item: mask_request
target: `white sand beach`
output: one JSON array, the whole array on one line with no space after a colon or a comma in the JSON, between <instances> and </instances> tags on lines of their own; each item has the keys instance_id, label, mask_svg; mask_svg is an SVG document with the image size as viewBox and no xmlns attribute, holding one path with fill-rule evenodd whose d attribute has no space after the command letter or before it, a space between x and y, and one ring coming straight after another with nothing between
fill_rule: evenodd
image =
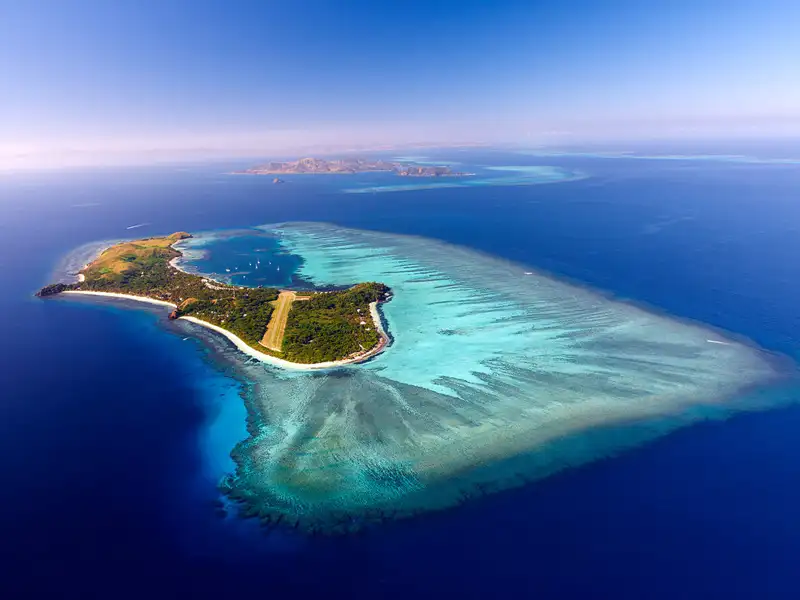
<instances>
[{"instance_id":1,"label":"white sand beach","mask_svg":"<svg viewBox=\"0 0 800 600\"><path fill-rule=\"evenodd\" d=\"M189 316L184 316L180 318L212 330L224 336L229 340L243 353L253 358L262 362L287 369L298 370L314 370L338 367L354 361L334 361L310 364L295 363L278 358L259 351L250 346L234 334L220 327L202 320Z\"/></svg>"},{"instance_id":2,"label":"white sand beach","mask_svg":"<svg viewBox=\"0 0 800 600\"><path fill-rule=\"evenodd\" d=\"M290 362L259 351L249 345L234 334L218 326L191 316L183 316L179 318L210 329L224 336L229 340L243 353L262 362L283 368L295 370L317 370L334 368L364 361L383 350L387 345L388 337L383 330L377 308L377 303L371 303L370 309L376 328L381 336L381 342L372 350L362 355L352 358L343 360L309 364ZM177 308L176 304L146 297L119 293L70 290L61 293L69 294L97 296L138 301L166 307L173 309Z\"/></svg>"},{"instance_id":3,"label":"white sand beach","mask_svg":"<svg viewBox=\"0 0 800 600\"><path fill-rule=\"evenodd\" d=\"M381 352L388 345L388 337L383 329L377 307L377 302L372 302L369 307L376 327L382 340L375 348L361 355L348 359L307 364L303 363L296 363L275 357L257 350L246 343L233 333L211 323L189 316L184 316L180 318L213 330L228 338L241 352L259 361L292 370L318 370L334 368L361 362Z\"/></svg>"},{"instance_id":4,"label":"white sand beach","mask_svg":"<svg viewBox=\"0 0 800 600\"><path fill-rule=\"evenodd\" d=\"M83 291L79 290L68 290L61 293L66 294L86 295L107 297L138 301L156 305L165 306L171 308L178 308L175 304L168 302L154 299L147 297L140 296L129 294L125 294L109 292Z\"/></svg>"}]
</instances>

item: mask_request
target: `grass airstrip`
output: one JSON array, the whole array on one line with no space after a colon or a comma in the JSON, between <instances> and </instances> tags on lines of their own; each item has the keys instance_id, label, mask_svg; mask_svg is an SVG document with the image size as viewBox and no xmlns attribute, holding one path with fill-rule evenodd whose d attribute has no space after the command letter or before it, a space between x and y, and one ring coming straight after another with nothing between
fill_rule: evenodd
<instances>
[{"instance_id":1,"label":"grass airstrip","mask_svg":"<svg viewBox=\"0 0 800 600\"><path fill-rule=\"evenodd\" d=\"M298 297L295 291L280 291L278 299L272 302L274 309L266 331L260 343L263 346L276 352L280 352L285 332L287 320L294 300L308 300L308 297Z\"/></svg>"}]
</instances>

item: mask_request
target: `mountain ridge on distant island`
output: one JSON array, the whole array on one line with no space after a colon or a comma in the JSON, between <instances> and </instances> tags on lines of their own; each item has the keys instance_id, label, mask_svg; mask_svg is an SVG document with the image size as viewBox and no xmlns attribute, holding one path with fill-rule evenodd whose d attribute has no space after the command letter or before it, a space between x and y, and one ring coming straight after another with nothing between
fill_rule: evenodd
<instances>
[{"instance_id":1,"label":"mountain ridge on distant island","mask_svg":"<svg viewBox=\"0 0 800 600\"><path fill-rule=\"evenodd\" d=\"M359 158L350 158L330 160L308 157L293 161L281 162L273 161L234 173L239 174L268 175L303 174L354 174L364 172L390 172L399 176L424 177L469 176L474 173L457 172L444 165L421 165L382 160L370 160Z\"/></svg>"}]
</instances>

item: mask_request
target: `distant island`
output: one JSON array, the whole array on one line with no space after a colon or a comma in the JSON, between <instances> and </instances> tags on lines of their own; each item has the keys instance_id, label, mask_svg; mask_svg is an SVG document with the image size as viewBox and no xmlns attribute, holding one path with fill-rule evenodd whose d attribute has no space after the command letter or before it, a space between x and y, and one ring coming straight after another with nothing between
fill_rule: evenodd
<instances>
[{"instance_id":1,"label":"distant island","mask_svg":"<svg viewBox=\"0 0 800 600\"><path fill-rule=\"evenodd\" d=\"M64 293L89 294L125 298L172 307L169 319L185 319L223 334L245 353L262 361L290 368L324 368L364 361L383 350L389 341L376 306L391 297L390 288L380 283L360 283L339 291L297 291L234 286L180 270L175 263L183 254L172 245L192 235L177 231L169 236L130 241L111 246L81 270L76 283L58 283L47 285L36 294L43 298Z\"/></svg>"},{"instance_id":2,"label":"distant island","mask_svg":"<svg viewBox=\"0 0 800 600\"><path fill-rule=\"evenodd\" d=\"M473 173L452 171L449 166L434 166L418 165L380 160L369 160L353 158L330 160L314 158L303 158L295 161L285 162L271 162L244 170L235 172L235 174L266 175L309 174L353 174L365 172L390 172L399 176L410 177L460 177L474 175ZM275 183L279 182L276 177Z\"/></svg>"}]
</instances>

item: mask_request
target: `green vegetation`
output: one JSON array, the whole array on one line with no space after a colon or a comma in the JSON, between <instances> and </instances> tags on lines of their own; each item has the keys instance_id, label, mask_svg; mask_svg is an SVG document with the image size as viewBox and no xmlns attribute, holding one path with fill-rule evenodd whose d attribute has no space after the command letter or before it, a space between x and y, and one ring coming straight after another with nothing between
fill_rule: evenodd
<instances>
[{"instance_id":1,"label":"green vegetation","mask_svg":"<svg viewBox=\"0 0 800 600\"><path fill-rule=\"evenodd\" d=\"M50 284L41 289L36 295L40 297L45 297L54 295L62 292L71 288L69 285L61 283L54 284Z\"/></svg>"},{"instance_id":2,"label":"green vegetation","mask_svg":"<svg viewBox=\"0 0 800 600\"><path fill-rule=\"evenodd\" d=\"M272 313L271 301L277 298L277 290L261 288L240 288L207 280L199 276L182 272L170 266L169 260L181 256L180 252L171 247L177 241L191 236L181 232L167 237L124 242L108 249L82 271L85 281L58 290L98 291L140 295L173 303L179 306L173 317L189 315L228 329L248 343L255 344L263 334ZM40 294L44 295L45 287Z\"/></svg>"},{"instance_id":3,"label":"green vegetation","mask_svg":"<svg viewBox=\"0 0 800 600\"><path fill-rule=\"evenodd\" d=\"M169 317L191 316L226 329L256 349L294 362L309 363L338 360L374 348L381 340L369 313L369 303L382 299L389 290L384 284L372 283L359 284L347 290L332 292L300 292L304 300L291 304L282 343L277 339L275 347L282 347L282 352L271 351L260 344L272 317L279 291L272 288L251 288L232 286L181 271L170 265L171 260L182 255L171 244L191 236L180 231L167 237L144 239L115 245L105 251L82 271L83 281L72 284L57 283L46 286L36 295L44 297L71 290L121 293L148 297L173 303L178 307Z\"/></svg>"},{"instance_id":4,"label":"green vegetation","mask_svg":"<svg viewBox=\"0 0 800 600\"><path fill-rule=\"evenodd\" d=\"M381 283L361 283L345 291L316 293L308 301L294 302L288 317L282 347L284 358L293 362L308 363L323 362L334 357L343 358L355 353L364 352L376 346L381 340L369 312L369 304L383 299L389 288Z\"/></svg>"},{"instance_id":5,"label":"green vegetation","mask_svg":"<svg viewBox=\"0 0 800 600\"><path fill-rule=\"evenodd\" d=\"M179 307L177 316L191 316L227 329L252 346L263 352L264 348L257 346L265 332L273 312L272 302L278 297L278 291L271 288L232 288L226 291L218 290L213 298L192 299Z\"/></svg>"}]
</instances>

